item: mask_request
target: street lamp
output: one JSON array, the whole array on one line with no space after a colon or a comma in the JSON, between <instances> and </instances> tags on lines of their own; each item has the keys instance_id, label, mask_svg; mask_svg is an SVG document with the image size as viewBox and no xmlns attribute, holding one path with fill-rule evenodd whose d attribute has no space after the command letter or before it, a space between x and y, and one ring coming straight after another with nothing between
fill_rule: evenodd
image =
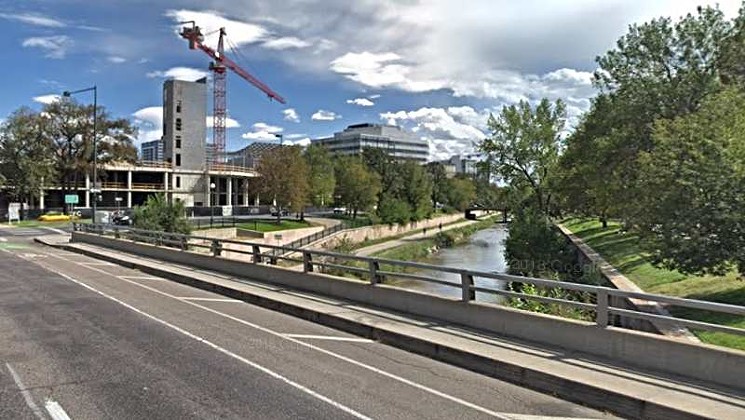
<instances>
[{"instance_id":1,"label":"street lamp","mask_svg":"<svg viewBox=\"0 0 745 420\"><path fill-rule=\"evenodd\" d=\"M93 91L93 97L94 101L93 108L93 188L89 191L93 193L92 219L92 223L96 224L97 194L101 191L97 187L97 132L96 134L97 126L97 87L95 84L94 86L87 88L74 91L64 91L62 95L68 98L75 94Z\"/></svg>"},{"instance_id":2,"label":"street lamp","mask_svg":"<svg viewBox=\"0 0 745 420\"><path fill-rule=\"evenodd\" d=\"M210 222L210 226L211 228L213 224L214 214L214 206L215 204L213 199L214 193L216 186L214 182L210 184L210 197L211 213Z\"/></svg>"},{"instance_id":3,"label":"street lamp","mask_svg":"<svg viewBox=\"0 0 745 420\"><path fill-rule=\"evenodd\" d=\"M275 133L274 136L279 139L280 145L283 145L283 134L281 133Z\"/></svg>"}]
</instances>

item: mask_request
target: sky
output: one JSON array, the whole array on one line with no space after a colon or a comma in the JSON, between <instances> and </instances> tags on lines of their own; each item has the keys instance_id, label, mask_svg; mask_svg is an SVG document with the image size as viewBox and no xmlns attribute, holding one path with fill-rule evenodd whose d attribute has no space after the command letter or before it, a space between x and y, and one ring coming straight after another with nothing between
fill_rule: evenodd
<instances>
[{"instance_id":1,"label":"sky","mask_svg":"<svg viewBox=\"0 0 745 420\"><path fill-rule=\"evenodd\" d=\"M99 103L113 116L130 118L139 129L138 142L160 138L162 121L162 82L169 78L195 80L208 74L209 57L199 50L191 50L178 34L179 22L195 20L206 35L224 26L231 46L225 54L286 99L286 105L268 99L266 95L233 73L227 79L228 150L234 150L255 141L276 141L275 134L282 133L286 142L304 144L362 122L401 125L430 143L430 159L436 160L473 152L473 145L488 135L487 116L521 100L562 99L567 105L570 126L588 107L595 92L590 82L596 57L613 47L630 25L665 15L676 19L704 4L718 5L728 17L736 16L740 0L447 0L194 0L172 1L150 0L0 0L0 50L4 53L0 102L0 120L22 106L39 109L62 92L97 85ZM217 36L208 35L204 43L215 48ZM90 93L76 97L81 102L91 101Z\"/></svg>"}]
</instances>

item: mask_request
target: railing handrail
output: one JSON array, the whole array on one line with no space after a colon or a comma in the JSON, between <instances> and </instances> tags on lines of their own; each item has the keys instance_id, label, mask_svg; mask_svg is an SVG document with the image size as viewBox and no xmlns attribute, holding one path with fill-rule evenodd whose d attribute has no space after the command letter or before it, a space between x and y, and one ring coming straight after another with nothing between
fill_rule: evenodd
<instances>
[{"instance_id":1,"label":"railing handrail","mask_svg":"<svg viewBox=\"0 0 745 420\"><path fill-rule=\"evenodd\" d=\"M596 296L596 303L582 303L583 307L589 305L595 308L597 325L603 327L609 326L608 314L657 321L676 323L696 328L745 335L745 329L662 315L651 314L643 311L623 309L609 305L609 296L663 303L676 306L734 315L745 316L745 306L676 297L649 293L625 291L607 287L528 277L412 262L353 255L327 251L300 249L295 247L183 234L143 230L135 228L121 229L104 225L73 223L74 230L104 235L111 233L118 237L122 232L131 232L140 237L191 245L190 241L204 241L209 243L214 255L219 256L222 251L226 251L252 255L255 263L263 258L297 260L289 257L280 257L285 253L301 253L303 257L304 271L309 272L316 266L344 267L334 264L320 261L316 261L314 257L324 257L343 260L365 262L369 268L349 267L349 271L365 271L369 273L370 284L380 283L380 275L392 275L447 285L463 289L462 301L475 301L475 291L500 295L519 296L526 299L545 300L577 306L580 302L559 298L548 298L519 292L476 287L473 280L477 277L509 282L527 283L540 287L557 288L592 293ZM382 265L386 265L459 274L461 278L461 283L450 282L418 275L380 270ZM222 244L235 244L248 247L250 251L226 248ZM270 254L260 252L261 248L272 250Z\"/></svg>"}]
</instances>

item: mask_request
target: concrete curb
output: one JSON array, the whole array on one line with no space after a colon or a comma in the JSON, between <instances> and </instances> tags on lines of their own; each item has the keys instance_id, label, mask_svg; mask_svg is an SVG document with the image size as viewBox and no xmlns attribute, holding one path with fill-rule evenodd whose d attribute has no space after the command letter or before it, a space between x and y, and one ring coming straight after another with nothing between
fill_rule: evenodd
<instances>
[{"instance_id":1,"label":"concrete curb","mask_svg":"<svg viewBox=\"0 0 745 420\"><path fill-rule=\"evenodd\" d=\"M119 258L64 243L48 241L41 237L33 239L38 243L62 249L105 261L208 291L297 317L377 341L479 373L552 395L574 402L629 418L660 419L702 419L711 417L679 407L656 403L653 395L643 398L586 383L577 378L567 377L532 366L523 366L509 361L490 358L441 343L426 340L394 329L335 313L328 313L308 307L235 289L171 271L160 267Z\"/></svg>"}]
</instances>

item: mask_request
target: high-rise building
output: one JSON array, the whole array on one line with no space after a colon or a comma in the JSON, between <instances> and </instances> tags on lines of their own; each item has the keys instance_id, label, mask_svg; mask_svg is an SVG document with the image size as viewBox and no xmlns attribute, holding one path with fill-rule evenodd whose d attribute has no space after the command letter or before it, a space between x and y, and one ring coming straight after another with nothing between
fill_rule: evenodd
<instances>
[{"instance_id":1,"label":"high-rise building","mask_svg":"<svg viewBox=\"0 0 745 420\"><path fill-rule=\"evenodd\" d=\"M334 133L333 137L314 140L319 144L324 145L332 155L354 155L359 154L366 148L375 148L384 150L392 157L403 160L412 160L422 163L427 162L429 155L429 146L428 142L419 138L397 126L379 124L364 123L349 126L341 132Z\"/></svg>"},{"instance_id":2,"label":"high-rise building","mask_svg":"<svg viewBox=\"0 0 745 420\"><path fill-rule=\"evenodd\" d=\"M154 140L142 143L140 150L140 156L141 160L146 161L163 161L164 157L164 146L162 140Z\"/></svg>"},{"instance_id":3,"label":"high-rise building","mask_svg":"<svg viewBox=\"0 0 745 420\"><path fill-rule=\"evenodd\" d=\"M455 167L455 173L459 174L476 175L478 171L477 165L477 161L473 159L459 155L454 155L449 159L442 162L447 165L451 165Z\"/></svg>"},{"instance_id":4,"label":"high-rise building","mask_svg":"<svg viewBox=\"0 0 745 420\"><path fill-rule=\"evenodd\" d=\"M171 162L175 169L203 170L205 166L206 122L207 90L206 77L194 82L179 80L167 80L163 87L163 128L164 160Z\"/></svg>"}]
</instances>

